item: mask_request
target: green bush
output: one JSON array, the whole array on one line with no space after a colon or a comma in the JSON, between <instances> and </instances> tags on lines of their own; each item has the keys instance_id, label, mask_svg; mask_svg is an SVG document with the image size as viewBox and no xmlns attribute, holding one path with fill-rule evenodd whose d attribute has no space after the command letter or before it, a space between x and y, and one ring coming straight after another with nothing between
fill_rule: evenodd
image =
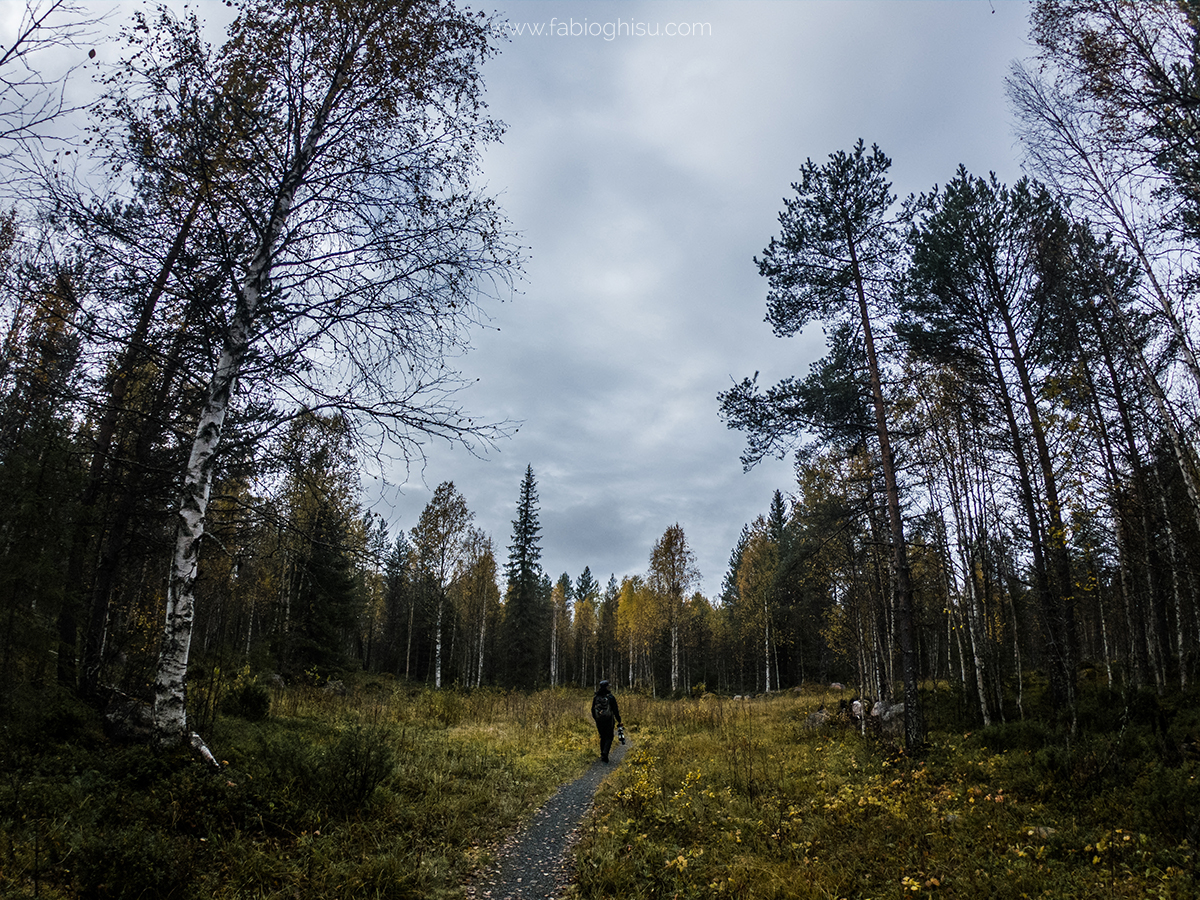
<instances>
[{"instance_id":1,"label":"green bush","mask_svg":"<svg viewBox=\"0 0 1200 900\"><path fill-rule=\"evenodd\" d=\"M391 732L384 728L356 725L344 731L338 741L324 753L320 773L326 801L330 809L345 813L355 812L366 806L379 786L392 775L395 763Z\"/></svg>"},{"instance_id":2,"label":"green bush","mask_svg":"<svg viewBox=\"0 0 1200 900\"><path fill-rule=\"evenodd\" d=\"M329 744L323 747L301 740L259 737L259 762L266 768L255 785L265 812L282 814L284 818L300 815L305 809L319 821L323 812L341 815L357 813L369 804L378 788L393 775L396 759L391 730L385 727L356 724L345 729Z\"/></svg>"},{"instance_id":3,"label":"green bush","mask_svg":"<svg viewBox=\"0 0 1200 900\"><path fill-rule=\"evenodd\" d=\"M192 876L190 855L186 842L158 832L139 827L131 827L104 832L91 832L76 849L73 855L73 865L79 896L89 900L142 900L149 897L158 900L182 900L190 896L189 886Z\"/></svg>"},{"instance_id":4,"label":"green bush","mask_svg":"<svg viewBox=\"0 0 1200 900\"><path fill-rule=\"evenodd\" d=\"M239 717L249 721L263 721L269 716L271 699L269 690L263 685L251 682L241 684L228 693L222 701L221 710L224 714Z\"/></svg>"}]
</instances>

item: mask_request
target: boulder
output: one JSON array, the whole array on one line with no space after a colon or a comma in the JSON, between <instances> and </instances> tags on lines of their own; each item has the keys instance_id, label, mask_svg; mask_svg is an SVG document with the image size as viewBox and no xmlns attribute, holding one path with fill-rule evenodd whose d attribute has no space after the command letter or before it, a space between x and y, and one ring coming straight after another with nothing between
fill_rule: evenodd
<instances>
[{"instance_id":1,"label":"boulder","mask_svg":"<svg viewBox=\"0 0 1200 900\"><path fill-rule=\"evenodd\" d=\"M881 699L875 703L871 713L873 727L883 736L895 739L904 736L904 703L890 703Z\"/></svg>"},{"instance_id":2,"label":"boulder","mask_svg":"<svg viewBox=\"0 0 1200 900\"><path fill-rule=\"evenodd\" d=\"M806 722L806 726L810 729L816 729L827 723L829 718L828 712L823 705L807 717Z\"/></svg>"}]
</instances>

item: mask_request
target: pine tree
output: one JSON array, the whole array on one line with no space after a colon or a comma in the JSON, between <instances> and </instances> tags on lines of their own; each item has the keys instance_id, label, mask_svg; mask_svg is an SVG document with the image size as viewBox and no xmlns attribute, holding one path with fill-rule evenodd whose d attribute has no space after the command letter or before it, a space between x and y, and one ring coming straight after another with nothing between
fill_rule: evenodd
<instances>
[{"instance_id":1,"label":"pine tree","mask_svg":"<svg viewBox=\"0 0 1200 900\"><path fill-rule=\"evenodd\" d=\"M532 687L536 680L538 649L545 617L540 600L542 575L540 554L537 485L532 468L528 465L521 485L516 518L512 522L513 532L506 572L505 638L509 682L517 686Z\"/></svg>"},{"instance_id":2,"label":"pine tree","mask_svg":"<svg viewBox=\"0 0 1200 900\"><path fill-rule=\"evenodd\" d=\"M907 747L914 750L925 742L918 690L918 668L913 598L887 402L883 390L883 369L875 334L896 282L903 251L899 223L892 212L896 201L886 174L892 162L876 145L867 150L861 139L851 152L836 151L823 166L807 160L779 218L782 234L772 238L757 266L769 283L767 318L780 338L794 335L815 321L856 334L866 361L864 392L870 397L877 462L883 476L891 544L896 626L902 659L906 711L905 734ZM793 442L799 429L813 426L812 411L794 404L795 379L787 381L763 398L752 380L748 379L721 395L722 410L731 425L750 432L750 465L765 452Z\"/></svg>"}]
</instances>

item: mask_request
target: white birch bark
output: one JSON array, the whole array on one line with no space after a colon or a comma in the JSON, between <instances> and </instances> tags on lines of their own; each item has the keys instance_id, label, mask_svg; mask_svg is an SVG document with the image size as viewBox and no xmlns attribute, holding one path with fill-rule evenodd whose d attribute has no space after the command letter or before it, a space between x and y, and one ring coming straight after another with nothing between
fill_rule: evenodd
<instances>
[{"instance_id":1,"label":"white birch bark","mask_svg":"<svg viewBox=\"0 0 1200 900\"><path fill-rule=\"evenodd\" d=\"M770 660L770 621L768 605L764 596L763 610L764 612L764 688L765 693L770 693L772 689L771 683Z\"/></svg>"},{"instance_id":2,"label":"white birch bark","mask_svg":"<svg viewBox=\"0 0 1200 900\"><path fill-rule=\"evenodd\" d=\"M631 689L634 684L634 662L635 654L634 641L631 628L629 644L628 685Z\"/></svg>"},{"instance_id":3,"label":"white birch bark","mask_svg":"<svg viewBox=\"0 0 1200 900\"><path fill-rule=\"evenodd\" d=\"M673 620L671 626L671 688L673 693L678 691L680 669L679 648L679 618L677 604L673 604Z\"/></svg>"},{"instance_id":4,"label":"white birch bark","mask_svg":"<svg viewBox=\"0 0 1200 900\"><path fill-rule=\"evenodd\" d=\"M476 678L475 683L477 688L482 685L482 678L484 666L487 613L487 600L485 594L481 600L481 608L479 638L479 646Z\"/></svg>"},{"instance_id":5,"label":"white birch bark","mask_svg":"<svg viewBox=\"0 0 1200 900\"><path fill-rule=\"evenodd\" d=\"M970 647L980 708L984 726L991 726L991 716L987 698L985 669L979 646L981 640L978 607L979 602L978 591L973 572L969 570L966 574L967 609L966 626L968 630L968 643ZM973 565L973 560L968 556L966 563L969 567Z\"/></svg>"},{"instance_id":6,"label":"white birch bark","mask_svg":"<svg viewBox=\"0 0 1200 900\"><path fill-rule=\"evenodd\" d=\"M550 683L552 687L557 686L558 639L558 609L556 604L553 611L552 618L551 652L550 661Z\"/></svg>"},{"instance_id":7,"label":"white birch bark","mask_svg":"<svg viewBox=\"0 0 1200 900\"><path fill-rule=\"evenodd\" d=\"M444 596L439 596L439 601L437 610L435 644L435 688L440 689L442 684L442 661Z\"/></svg>"},{"instance_id":8,"label":"white birch bark","mask_svg":"<svg viewBox=\"0 0 1200 900\"><path fill-rule=\"evenodd\" d=\"M270 216L242 282L238 301L196 430L184 477L177 515L175 542L168 582L164 627L155 680L154 719L157 738L162 745L177 745L187 735L186 704L187 670L195 611L194 581L211 488L214 460L242 362L249 347L255 315L268 282L274 247L284 229L298 189L303 182L356 48L352 46L331 78L329 89L300 148L276 194Z\"/></svg>"}]
</instances>

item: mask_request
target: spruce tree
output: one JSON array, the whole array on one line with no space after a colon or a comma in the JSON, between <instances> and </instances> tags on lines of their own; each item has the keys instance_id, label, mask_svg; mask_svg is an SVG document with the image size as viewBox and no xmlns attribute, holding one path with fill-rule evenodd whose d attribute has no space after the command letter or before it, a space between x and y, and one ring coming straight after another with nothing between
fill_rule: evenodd
<instances>
[{"instance_id":1,"label":"spruce tree","mask_svg":"<svg viewBox=\"0 0 1200 900\"><path fill-rule=\"evenodd\" d=\"M505 613L505 641L507 652L508 681L518 687L533 687L536 678L537 654L544 617L541 600L541 573L537 488L532 466L528 465L521 485L516 518L512 521L513 533L506 570L507 583Z\"/></svg>"}]
</instances>

